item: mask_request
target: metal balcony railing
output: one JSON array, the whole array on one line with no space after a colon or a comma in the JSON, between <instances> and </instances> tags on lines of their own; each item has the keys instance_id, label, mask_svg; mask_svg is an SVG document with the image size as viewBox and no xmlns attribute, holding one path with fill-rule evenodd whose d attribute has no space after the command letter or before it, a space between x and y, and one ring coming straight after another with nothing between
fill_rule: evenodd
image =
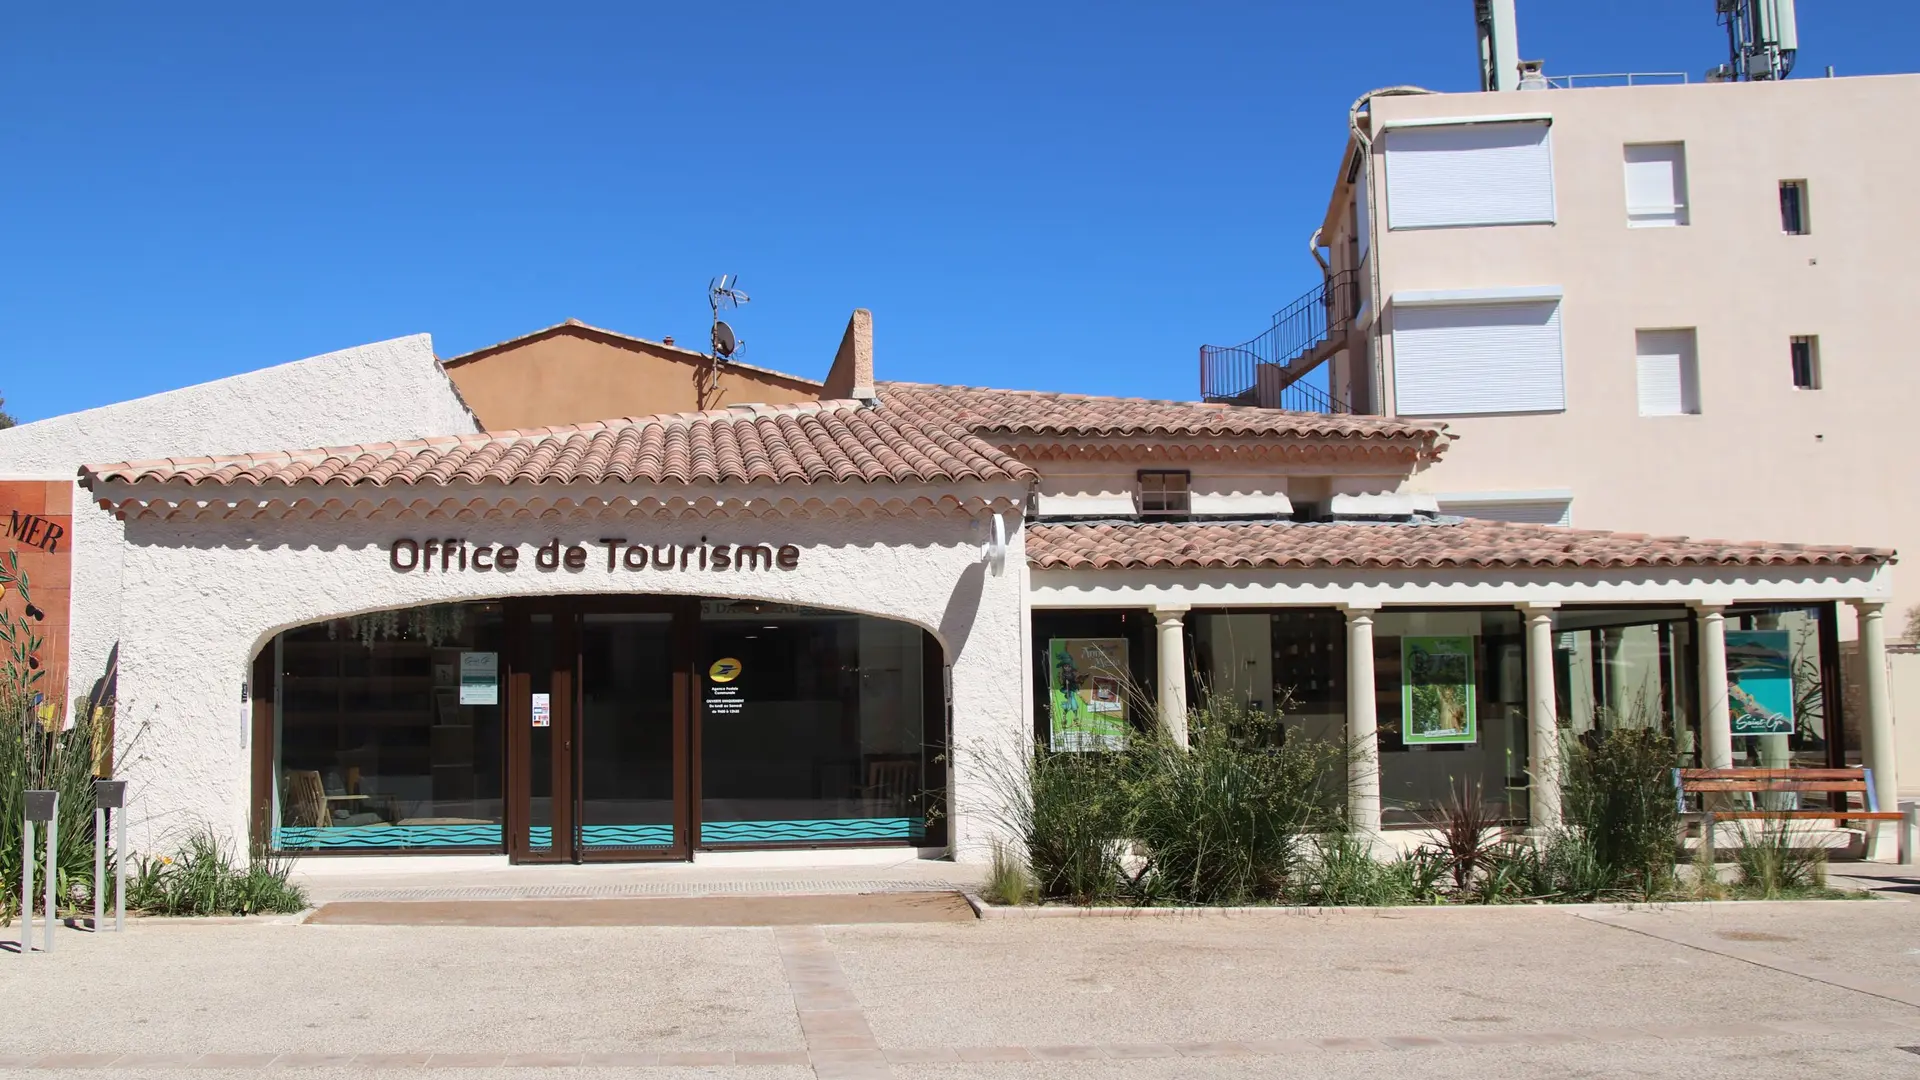
<instances>
[{"instance_id":1,"label":"metal balcony railing","mask_svg":"<svg viewBox=\"0 0 1920 1080\"><path fill-rule=\"evenodd\" d=\"M1351 412L1348 403L1335 395L1299 381L1335 352L1337 338L1350 327L1359 309L1363 278L1351 269L1339 272L1274 315L1267 332L1235 346L1200 346L1201 399L1209 402L1252 405L1327 414Z\"/></svg>"},{"instance_id":2,"label":"metal balcony railing","mask_svg":"<svg viewBox=\"0 0 1920 1080\"><path fill-rule=\"evenodd\" d=\"M1688 84L1689 77L1687 72L1624 72L1543 76L1549 87L1556 89L1573 89L1583 87L1616 86L1663 85Z\"/></svg>"}]
</instances>

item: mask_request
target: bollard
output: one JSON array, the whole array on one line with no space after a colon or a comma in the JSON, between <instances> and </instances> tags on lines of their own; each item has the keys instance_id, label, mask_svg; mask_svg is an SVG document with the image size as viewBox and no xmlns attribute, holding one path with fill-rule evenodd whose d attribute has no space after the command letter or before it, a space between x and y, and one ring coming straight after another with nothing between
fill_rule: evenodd
<instances>
[{"instance_id":1,"label":"bollard","mask_svg":"<svg viewBox=\"0 0 1920 1080\"><path fill-rule=\"evenodd\" d=\"M38 821L44 824L46 832L46 869L44 891L46 920L42 952L52 952L56 911L57 863L57 792L50 790L30 790L25 793L25 819L23 823L22 876L21 949L23 956L31 951L33 903L33 824Z\"/></svg>"},{"instance_id":2,"label":"bollard","mask_svg":"<svg viewBox=\"0 0 1920 1080\"><path fill-rule=\"evenodd\" d=\"M34 870L33 849L34 829L31 814L23 819L22 832L20 931L19 943L20 953L23 957L32 952L33 902L33 880Z\"/></svg>"},{"instance_id":3,"label":"bollard","mask_svg":"<svg viewBox=\"0 0 1920 1080\"><path fill-rule=\"evenodd\" d=\"M96 780L94 787L96 800L95 817L95 847L94 930L99 933L104 916L104 897L105 853L109 812L114 831L115 903L114 932L122 931L125 908L125 866L124 851L125 833L124 808L126 780Z\"/></svg>"}]
</instances>

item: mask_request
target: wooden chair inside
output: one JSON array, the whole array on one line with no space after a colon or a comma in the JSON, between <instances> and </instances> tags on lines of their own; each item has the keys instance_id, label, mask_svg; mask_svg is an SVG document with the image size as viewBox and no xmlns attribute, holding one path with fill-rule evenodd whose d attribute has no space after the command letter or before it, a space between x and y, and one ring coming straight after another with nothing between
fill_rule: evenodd
<instances>
[{"instance_id":1,"label":"wooden chair inside","mask_svg":"<svg viewBox=\"0 0 1920 1080\"><path fill-rule=\"evenodd\" d=\"M330 825L329 804L326 798L320 773L315 770L292 770L287 773L286 810L287 825L297 827L326 827Z\"/></svg>"},{"instance_id":2,"label":"wooden chair inside","mask_svg":"<svg viewBox=\"0 0 1920 1080\"><path fill-rule=\"evenodd\" d=\"M867 782L861 790L862 797L879 808L895 815L906 813L917 795L920 764L918 758L882 758L869 760L867 766Z\"/></svg>"}]
</instances>

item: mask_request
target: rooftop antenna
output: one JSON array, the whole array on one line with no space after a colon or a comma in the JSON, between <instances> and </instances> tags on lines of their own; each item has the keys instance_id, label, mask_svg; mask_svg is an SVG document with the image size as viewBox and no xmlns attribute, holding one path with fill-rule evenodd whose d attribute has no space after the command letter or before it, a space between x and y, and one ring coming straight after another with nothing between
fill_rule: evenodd
<instances>
[{"instance_id":1,"label":"rooftop antenna","mask_svg":"<svg viewBox=\"0 0 1920 1080\"><path fill-rule=\"evenodd\" d=\"M698 388L701 408L708 408L717 395L721 363L731 360L744 347L745 341L739 338L731 326L719 317L722 311L736 309L750 301L750 297L738 287L738 276L724 274L710 280L708 294L712 317L710 361Z\"/></svg>"},{"instance_id":2,"label":"rooftop antenna","mask_svg":"<svg viewBox=\"0 0 1920 1080\"><path fill-rule=\"evenodd\" d=\"M1729 62L1707 71L1707 80L1716 82L1777 80L1786 78L1793 70L1797 49L1797 23L1794 0L1715 0L1718 23L1728 28Z\"/></svg>"},{"instance_id":3,"label":"rooftop antenna","mask_svg":"<svg viewBox=\"0 0 1920 1080\"><path fill-rule=\"evenodd\" d=\"M1475 15L1480 47L1480 82L1482 91L1510 90L1519 89L1518 48L1514 0L1475 0Z\"/></svg>"}]
</instances>

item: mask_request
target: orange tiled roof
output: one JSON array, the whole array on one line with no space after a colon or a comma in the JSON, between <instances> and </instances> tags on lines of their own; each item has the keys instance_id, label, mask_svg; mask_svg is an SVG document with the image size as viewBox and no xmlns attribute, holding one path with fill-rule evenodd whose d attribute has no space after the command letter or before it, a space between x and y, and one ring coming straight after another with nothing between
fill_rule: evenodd
<instances>
[{"instance_id":1,"label":"orange tiled roof","mask_svg":"<svg viewBox=\"0 0 1920 1080\"><path fill-rule=\"evenodd\" d=\"M1030 433L1077 437L1163 435L1278 436L1393 440L1432 444L1444 437L1444 425L1368 416L1333 415L1218 404L884 381L878 387L883 405L947 418L975 430L1023 434Z\"/></svg>"},{"instance_id":2,"label":"orange tiled roof","mask_svg":"<svg viewBox=\"0 0 1920 1080\"><path fill-rule=\"evenodd\" d=\"M1027 559L1037 569L1096 570L1126 568L1613 568L1679 566L1860 565L1895 561L1894 551L1882 549L1700 540L1475 520L1426 523L1063 523L1029 525L1026 535Z\"/></svg>"},{"instance_id":3,"label":"orange tiled roof","mask_svg":"<svg viewBox=\"0 0 1920 1080\"><path fill-rule=\"evenodd\" d=\"M82 482L182 482L199 485L255 484L344 485L445 485L451 483L805 483L845 481L915 483L967 480L1025 480L1035 475L1029 467L963 430L898 409L874 409L850 400L774 406L746 405L708 411L604 421L569 427L496 432L379 444L223 456L142 461L82 467Z\"/></svg>"}]
</instances>

